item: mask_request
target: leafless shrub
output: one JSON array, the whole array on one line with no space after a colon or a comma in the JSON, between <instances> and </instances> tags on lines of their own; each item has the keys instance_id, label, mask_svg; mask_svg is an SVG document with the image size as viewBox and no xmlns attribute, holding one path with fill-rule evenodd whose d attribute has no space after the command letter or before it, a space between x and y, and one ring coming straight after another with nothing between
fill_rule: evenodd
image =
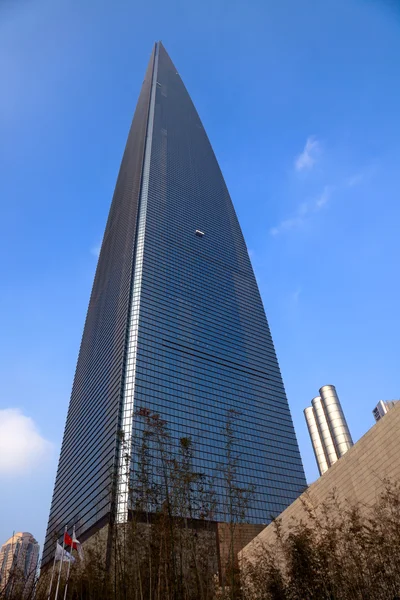
<instances>
[{"instance_id":1,"label":"leafless shrub","mask_svg":"<svg viewBox=\"0 0 400 600\"><path fill-rule=\"evenodd\" d=\"M261 547L252 562L244 562L243 567L244 596L247 600L398 600L400 596L400 487L396 482L384 481L382 494L373 506L353 505L338 501L335 494L321 507L313 507L306 495L304 501L307 520L294 524L285 535L278 520L275 525L277 542L271 547Z\"/></svg>"}]
</instances>

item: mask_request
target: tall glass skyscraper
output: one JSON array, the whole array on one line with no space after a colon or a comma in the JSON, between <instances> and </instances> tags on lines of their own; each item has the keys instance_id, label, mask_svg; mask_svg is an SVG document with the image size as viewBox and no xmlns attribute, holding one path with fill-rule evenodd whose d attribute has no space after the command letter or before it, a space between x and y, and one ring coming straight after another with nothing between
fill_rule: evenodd
<instances>
[{"instance_id":1,"label":"tall glass skyscraper","mask_svg":"<svg viewBox=\"0 0 400 600\"><path fill-rule=\"evenodd\" d=\"M122 469L119 451L121 429L129 446L134 426L133 409L145 406L166 419L174 436L191 436L197 444L199 465L206 474L220 461L224 442L221 432L229 409L236 409L240 414L237 425L241 456L240 483L256 487L248 519L255 523L269 522L298 496L306 484L292 421L271 336L246 246L226 185L202 123L178 73L161 43L155 44L126 145L103 240L81 344L53 496L43 558L44 564L51 558L53 538L67 525L78 524L77 536L82 540L108 521L112 507L110 485L113 475ZM117 520L125 520L127 513L127 486L121 475L116 504Z\"/></svg>"}]
</instances>

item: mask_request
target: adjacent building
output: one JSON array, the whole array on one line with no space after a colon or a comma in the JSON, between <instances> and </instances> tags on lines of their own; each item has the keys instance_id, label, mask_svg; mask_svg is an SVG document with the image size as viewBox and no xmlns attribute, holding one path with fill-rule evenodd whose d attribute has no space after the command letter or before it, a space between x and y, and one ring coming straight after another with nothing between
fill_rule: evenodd
<instances>
[{"instance_id":1,"label":"adjacent building","mask_svg":"<svg viewBox=\"0 0 400 600\"><path fill-rule=\"evenodd\" d=\"M280 531L283 537L289 534L293 525L301 522L306 523L310 517L307 507L312 506L315 511L323 517L323 505L335 494L337 501L346 505L359 505L362 511L367 511L374 506L380 495L385 492L387 482L399 483L400 479L400 462L399 443L400 421L400 402L398 402L383 419L379 420L358 442L348 449L344 456L329 468L327 472L308 487L306 491L297 499L279 516L280 522ZM241 553L241 558L256 562L258 553L261 549L273 546L276 541L276 528L271 523L244 548Z\"/></svg>"},{"instance_id":2,"label":"adjacent building","mask_svg":"<svg viewBox=\"0 0 400 600\"><path fill-rule=\"evenodd\" d=\"M334 385L325 385L319 389L320 395L312 399L311 406L304 410L305 417L311 440L320 475L326 472L340 457L344 455L353 444L352 438Z\"/></svg>"},{"instance_id":3,"label":"adjacent building","mask_svg":"<svg viewBox=\"0 0 400 600\"><path fill-rule=\"evenodd\" d=\"M228 412L233 409L239 414L237 426L241 462L237 483L254 487L255 492L247 515L251 523L266 523L293 502L307 485L273 342L239 222L207 134L181 78L161 42L153 49L126 145L104 235L84 329L62 445L42 561L45 565L52 557L54 537L61 535L65 526L76 525L78 538L83 541L114 517L121 523L129 516L128 482L122 464L121 437L130 453L136 424L133 412L142 406L160 414L167 421L174 436L193 436L198 449L197 468L211 474L223 456L223 428ZM118 490L112 488L113 475L117 474Z\"/></svg>"},{"instance_id":4,"label":"adjacent building","mask_svg":"<svg viewBox=\"0 0 400 600\"><path fill-rule=\"evenodd\" d=\"M15 534L2 545L0 551L0 597L10 595L12 591L16 592L18 587L22 595L29 595L32 591L35 580L38 565L39 551L39 545L31 533L25 532L20 532Z\"/></svg>"},{"instance_id":5,"label":"adjacent building","mask_svg":"<svg viewBox=\"0 0 400 600\"><path fill-rule=\"evenodd\" d=\"M395 400L387 401L380 400L372 412L376 422L377 422L391 409L399 402L399 400Z\"/></svg>"}]
</instances>

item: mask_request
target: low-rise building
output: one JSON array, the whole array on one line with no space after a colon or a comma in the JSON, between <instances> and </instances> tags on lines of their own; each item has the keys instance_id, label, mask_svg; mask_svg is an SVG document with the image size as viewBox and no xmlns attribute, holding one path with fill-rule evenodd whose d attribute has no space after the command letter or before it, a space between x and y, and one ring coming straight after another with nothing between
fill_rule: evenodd
<instances>
[{"instance_id":1,"label":"low-rise building","mask_svg":"<svg viewBox=\"0 0 400 600\"><path fill-rule=\"evenodd\" d=\"M399 400L394 400L386 401L380 400L372 412L376 422L377 422L392 408L396 405L396 403L400 402Z\"/></svg>"},{"instance_id":2,"label":"low-rise building","mask_svg":"<svg viewBox=\"0 0 400 600\"><path fill-rule=\"evenodd\" d=\"M311 504L316 510L329 500L334 491L338 500L366 507L373 505L384 490L386 481L400 481L400 458L399 445L400 423L400 401L393 406L384 419L381 419L354 445L317 480L308 487L306 491L279 515L282 533L288 532L291 524L295 522L305 521L309 518L306 507ZM240 552L240 559L251 560L256 558L259 547L272 545L276 542L275 527L272 522Z\"/></svg>"}]
</instances>

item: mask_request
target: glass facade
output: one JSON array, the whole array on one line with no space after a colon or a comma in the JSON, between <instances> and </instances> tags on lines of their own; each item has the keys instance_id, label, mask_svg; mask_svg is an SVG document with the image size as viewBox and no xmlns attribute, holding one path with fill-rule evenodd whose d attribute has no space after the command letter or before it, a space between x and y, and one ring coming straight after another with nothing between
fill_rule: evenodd
<instances>
[{"instance_id":1,"label":"glass facade","mask_svg":"<svg viewBox=\"0 0 400 600\"><path fill-rule=\"evenodd\" d=\"M133 408L145 407L163 415L175 436L191 436L198 447L197 467L208 473L221 461L224 443L222 431L229 409L238 410L237 430L241 456L240 483L256 487L248 519L255 523L269 522L300 494L306 484L295 434L272 339L240 226L216 158L198 115L180 77L161 43L155 46L146 75L123 158L100 255L79 356L52 503L43 560L51 559L50 539L67 525L79 522L78 537L108 518L112 509L109 491L112 473L121 468L118 458L118 430L122 428L128 441L135 425L131 417ZM127 508L124 485L119 486L116 509L123 520Z\"/></svg>"}]
</instances>

